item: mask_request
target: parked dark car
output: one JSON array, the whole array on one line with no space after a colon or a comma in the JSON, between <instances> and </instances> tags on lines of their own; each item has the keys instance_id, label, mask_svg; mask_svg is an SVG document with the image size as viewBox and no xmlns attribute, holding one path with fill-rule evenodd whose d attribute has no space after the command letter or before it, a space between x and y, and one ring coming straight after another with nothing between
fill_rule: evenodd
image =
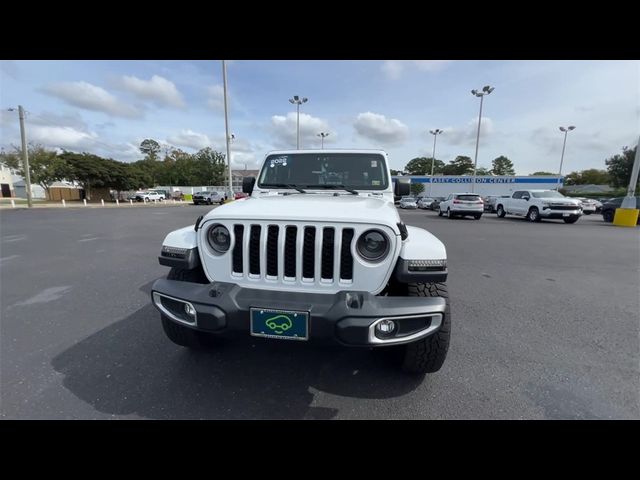
<instances>
[{"instance_id":1,"label":"parked dark car","mask_svg":"<svg viewBox=\"0 0 640 480\"><path fill-rule=\"evenodd\" d=\"M437 212L440 202L445 200L445 197L433 197L433 201L430 206L430 209Z\"/></svg>"},{"instance_id":2,"label":"parked dark car","mask_svg":"<svg viewBox=\"0 0 640 480\"><path fill-rule=\"evenodd\" d=\"M612 223L615 215L615 210L621 206L624 197L616 197L618 198L613 198L603 204L602 209L603 221ZM636 208L640 209L640 196L636 196ZM640 215L637 223L640 224Z\"/></svg>"}]
</instances>

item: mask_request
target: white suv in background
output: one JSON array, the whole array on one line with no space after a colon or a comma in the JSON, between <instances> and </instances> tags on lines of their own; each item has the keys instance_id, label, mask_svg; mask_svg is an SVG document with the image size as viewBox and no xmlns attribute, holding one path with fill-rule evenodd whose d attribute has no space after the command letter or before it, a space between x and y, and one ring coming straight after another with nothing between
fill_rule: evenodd
<instances>
[{"instance_id":1,"label":"white suv in background","mask_svg":"<svg viewBox=\"0 0 640 480\"><path fill-rule=\"evenodd\" d=\"M457 216L473 216L477 221L481 218L484 211L484 203L479 194L471 193L452 193L444 201L440 202L438 209L438 216L446 215L449 218L453 218Z\"/></svg>"}]
</instances>

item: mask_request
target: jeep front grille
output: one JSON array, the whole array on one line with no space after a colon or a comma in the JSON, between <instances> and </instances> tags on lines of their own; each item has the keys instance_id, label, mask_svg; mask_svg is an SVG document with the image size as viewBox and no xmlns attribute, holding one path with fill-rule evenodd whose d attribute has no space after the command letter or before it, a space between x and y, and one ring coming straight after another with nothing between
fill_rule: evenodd
<instances>
[{"instance_id":1,"label":"jeep front grille","mask_svg":"<svg viewBox=\"0 0 640 480\"><path fill-rule=\"evenodd\" d=\"M328 226L265 225L247 224L233 224L234 246L231 253L232 275L253 278L265 278L273 280L332 283L337 280L349 283L353 280L353 262L351 247L354 237L354 229ZM249 238L244 238L248 231Z\"/></svg>"}]
</instances>

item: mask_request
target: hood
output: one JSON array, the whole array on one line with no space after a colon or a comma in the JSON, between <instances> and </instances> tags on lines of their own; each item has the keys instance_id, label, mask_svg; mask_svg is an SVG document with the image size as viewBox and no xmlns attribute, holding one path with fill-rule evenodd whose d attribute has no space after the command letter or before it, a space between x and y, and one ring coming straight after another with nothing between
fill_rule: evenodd
<instances>
[{"instance_id":1,"label":"hood","mask_svg":"<svg viewBox=\"0 0 640 480\"><path fill-rule=\"evenodd\" d=\"M547 197L543 197L541 198L537 198L537 201L538 200L550 203L564 205L580 205L582 201L578 200L569 198Z\"/></svg>"},{"instance_id":2,"label":"hood","mask_svg":"<svg viewBox=\"0 0 640 480\"><path fill-rule=\"evenodd\" d=\"M361 195L341 195L335 196L327 194L294 194L290 195L272 195L260 197L250 197L223 205L211 211L206 215L204 220L214 219L273 220L309 221L347 223L366 223L387 225L398 231L397 224L400 220L398 213L394 205L386 199Z\"/></svg>"}]
</instances>

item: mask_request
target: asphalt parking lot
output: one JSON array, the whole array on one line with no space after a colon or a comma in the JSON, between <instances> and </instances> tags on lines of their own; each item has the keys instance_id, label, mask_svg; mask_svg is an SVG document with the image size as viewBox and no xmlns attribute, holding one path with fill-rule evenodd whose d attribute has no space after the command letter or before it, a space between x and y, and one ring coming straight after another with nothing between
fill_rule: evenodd
<instances>
[{"instance_id":1,"label":"asphalt parking lot","mask_svg":"<svg viewBox=\"0 0 640 480\"><path fill-rule=\"evenodd\" d=\"M600 215L585 216L572 226L555 220L533 225L517 218L499 219L488 213L481 220L440 218L428 211L400 211L405 223L429 229L446 244L449 258L449 288L452 299L452 345L442 371L419 379L399 373L377 352L248 338L230 341L210 350L193 352L171 344L162 331L156 310L150 304L149 292L152 282L168 272L156 262L162 240L169 231L190 224L210 207L163 207L124 209L49 209L0 211L0 300L2 311L0 338L0 416L9 419L200 419L640 419L640 354L639 349L640 231L605 225Z\"/></svg>"}]
</instances>

